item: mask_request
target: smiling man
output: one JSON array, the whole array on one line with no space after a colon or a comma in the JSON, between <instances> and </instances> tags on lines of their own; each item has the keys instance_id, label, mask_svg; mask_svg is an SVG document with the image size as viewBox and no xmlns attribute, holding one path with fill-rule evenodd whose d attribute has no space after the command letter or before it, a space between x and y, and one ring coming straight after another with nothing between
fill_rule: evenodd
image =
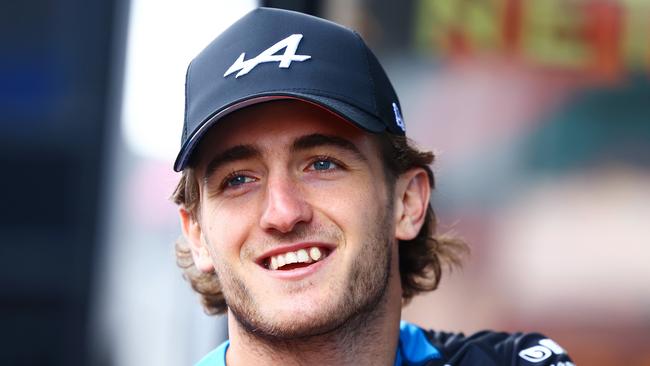
<instances>
[{"instance_id":1,"label":"smiling man","mask_svg":"<svg viewBox=\"0 0 650 366\"><path fill-rule=\"evenodd\" d=\"M192 61L187 71L185 120L181 147L174 168L183 174L174 195L180 213L183 235L177 243L177 259L209 314L228 313L229 340L207 355L198 365L571 365L569 357L556 343L537 334L479 333L470 337L426 330L400 321L401 307L417 294L437 288L443 267L460 264L459 256L466 250L464 242L435 236L435 217L429 201L433 186L432 153L416 150L405 136L405 127L396 93L377 59L355 32L325 20L293 12L260 8L246 15L216 39Z\"/></svg>"}]
</instances>

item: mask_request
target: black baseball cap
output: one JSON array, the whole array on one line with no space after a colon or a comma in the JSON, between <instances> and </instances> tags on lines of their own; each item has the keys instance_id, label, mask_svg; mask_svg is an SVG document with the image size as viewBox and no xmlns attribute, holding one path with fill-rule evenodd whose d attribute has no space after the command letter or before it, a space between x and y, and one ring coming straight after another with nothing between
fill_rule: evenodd
<instances>
[{"instance_id":1,"label":"black baseball cap","mask_svg":"<svg viewBox=\"0 0 650 366\"><path fill-rule=\"evenodd\" d=\"M316 17L292 11L268 8L257 8L241 18L216 38L197 56L191 61L186 73L185 112L180 151L174 164L174 171L180 171L185 168L195 147L208 129L229 113L250 105L277 99L300 99L323 107L364 130L374 133L386 131L399 135L405 135L405 128L397 95L385 72L375 56L356 32L332 22Z\"/></svg>"}]
</instances>

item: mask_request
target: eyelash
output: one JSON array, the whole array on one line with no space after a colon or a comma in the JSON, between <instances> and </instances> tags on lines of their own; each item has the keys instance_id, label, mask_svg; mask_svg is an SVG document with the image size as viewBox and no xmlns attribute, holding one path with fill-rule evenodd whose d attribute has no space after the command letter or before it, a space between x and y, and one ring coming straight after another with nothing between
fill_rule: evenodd
<instances>
[{"instance_id":1,"label":"eyelash","mask_svg":"<svg viewBox=\"0 0 650 366\"><path fill-rule=\"evenodd\" d=\"M221 190L230 189L235 189L242 185L242 184L237 185L229 186L229 183L234 179L238 177L243 177L245 178L256 179L246 175L244 171L233 171L224 177L220 186Z\"/></svg>"},{"instance_id":2,"label":"eyelash","mask_svg":"<svg viewBox=\"0 0 650 366\"><path fill-rule=\"evenodd\" d=\"M315 163L322 161L326 161L330 162L334 164L339 168L345 168L344 164L338 160L330 156L326 155L321 155L313 158L310 162L308 166L308 167L312 167ZM321 170L321 172L325 172L330 171L335 169L327 169L325 170Z\"/></svg>"}]
</instances>

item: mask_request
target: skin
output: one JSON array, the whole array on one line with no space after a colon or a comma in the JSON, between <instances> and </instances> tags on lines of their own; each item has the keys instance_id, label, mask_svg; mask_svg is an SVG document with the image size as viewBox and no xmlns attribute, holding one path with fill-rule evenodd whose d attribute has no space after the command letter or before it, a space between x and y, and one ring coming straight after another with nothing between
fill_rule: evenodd
<instances>
[{"instance_id":1,"label":"skin","mask_svg":"<svg viewBox=\"0 0 650 366\"><path fill-rule=\"evenodd\" d=\"M197 151L196 179L200 182L200 204L196 217L181 208L180 214L183 231L191 246L195 263L201 271L217 271L228 304L230 344L226 362L231 365L299 364L319 364L392 365L398 340L401 305L401 289L398 264L398 240L409 240L415 237L423 223L430 194L426 173L421 169L413 169L398 177L394 186L387 186L376 138L320 107L296 100L282 100L251 106L230 114L208 132ZM295 245L321 246L330 254L304 275L278 276L263 265L269 251Z\"/></svg>"}]
</instances>

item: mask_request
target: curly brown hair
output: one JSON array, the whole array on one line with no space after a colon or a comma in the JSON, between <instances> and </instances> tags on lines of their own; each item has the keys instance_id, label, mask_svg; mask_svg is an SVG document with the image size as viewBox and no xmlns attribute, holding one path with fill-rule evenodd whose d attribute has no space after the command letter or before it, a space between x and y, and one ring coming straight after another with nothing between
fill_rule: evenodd
<instances>
[{"instance_id":1,"label":"curly brown hair","mask_svg":"<svg viewBox=\"0 0 650 366\"><path fill-rule=\"evenodd\" d=\"M415 239L399 241L399 263L403 305L407 304L414 296L422 292L435 290L438 286L442 275L443 268L460 267L463 256L470 251L463 239L437 235L437 221L431 203L429 203L424 224ZM429 151L420 151L411 140L406 137L384 133L378 135L387 184L391 187L395 184L397 177L411 169L418 167L424 169L428 176L430 188L435 188L435 180L431 165L434 160L434 154ZM199 270L194 264L190 248L185 238L180 236L175 243L177 265L183 270L185 279L189 281L193 289L201 295L201 300L206 312L211 315L222 314L228 309L219 280L215 272L206 273ZM182 171L182 176L172 196L172 200L196 217L198 204L200 199L198 183L194 176L194 172L191 166Z\"/></svg>"}]
</instances>

